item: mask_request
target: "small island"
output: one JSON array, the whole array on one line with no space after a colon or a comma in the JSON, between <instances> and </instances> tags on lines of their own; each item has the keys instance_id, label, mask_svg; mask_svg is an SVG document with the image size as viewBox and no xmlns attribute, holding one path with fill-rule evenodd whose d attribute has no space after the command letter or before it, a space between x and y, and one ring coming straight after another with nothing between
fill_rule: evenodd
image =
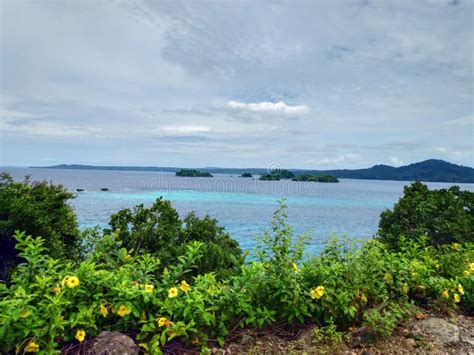
<instances>
[{"instance_id":1,"label":"small island","mask_svg":"<svg viewBox=\"0 0 474 355\"><path fill-rule=\"evenodd\" d=\"M292 181L304 181L330 183L335 183L339 182L338 178L330 175L326 175L318 176L307 173L302 174L302 175L292 178Z\"/></svg>"},{"instance_id":2,"label":"small island","mask_svg":"<svg viewBox=\"0 0 474 355\"><path fill-rule=\"evenodd\" d=\"M251 178L253 177L251 173L247 172L243 173L240 177L247 178Z\"/></svg>"},{"instance_id":3,"label":"small island","mask_svg":"<svg viewBox=\"0 0 474 355\"><path fill-rule=\"evenodd\" d=\"M259 179L259 180L268 181L278 181L282 179L291 179L295 177L295 176L291 171L287 170L273 170L268 174L262 175Z\"/></svg>"},{"instance_id":4,"label":"small island","mask_svg":"<svg viewBox=\"0 0 474 355\"><path fill-rule=\"evenodd\" d=\"M180 171L176 172L176 176L185 177L213 177L213 175L208 172L202 172L197 170L191 169L181 169Z\"/></svg>"}]
</instances>

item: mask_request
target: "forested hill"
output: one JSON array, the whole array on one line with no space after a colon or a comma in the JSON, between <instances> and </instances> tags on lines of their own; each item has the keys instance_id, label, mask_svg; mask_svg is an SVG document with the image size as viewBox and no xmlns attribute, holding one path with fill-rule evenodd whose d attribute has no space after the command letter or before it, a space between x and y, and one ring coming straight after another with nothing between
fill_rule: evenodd
<instances>
[{"instance_id":1,"label":"forested hill","mask_svg":"<svg viewBox=\"0 0 474 355\"><path fill-rule=\"evenodd\" d=\"M315 170L288 169L298 176L306 172L315 175L330 175L339 178L385 180L414 181L416 180L428 182L474 183L474 169L469 167L454 164L441 160L432 159L404 166L398 167L394 167L386 165L376 165L370 168L362 169ZM136 171L159 171L176 172L182 169L177 167L148 167L126 166L98 166L70 164L62 164L60 165L45 167L55 169L107 170ZM209 167L207 168L199 168L200 171L216 174L241 174L246 172L256 175L262 175L269 172L263 168L229 168Z\"/></svg>"},{"instance_id":2,"label":"forested hill","mask_svg":"<svg viewBox=\"0 0 474 355\"><path fill-rule=\"evenodd\" d=\"M430 182L446 182L469 183L474 183L474 169L469 167L456 165L442 160L431 159L421 162L399 167L394 167L386 165L376 165L370 168L350 170L346 169L338 170L331 170L311 171L311 173L322 173L335 176L339 178L364 179L385 180L415 181L416 180Z\"/></svg>"}]
</instances>

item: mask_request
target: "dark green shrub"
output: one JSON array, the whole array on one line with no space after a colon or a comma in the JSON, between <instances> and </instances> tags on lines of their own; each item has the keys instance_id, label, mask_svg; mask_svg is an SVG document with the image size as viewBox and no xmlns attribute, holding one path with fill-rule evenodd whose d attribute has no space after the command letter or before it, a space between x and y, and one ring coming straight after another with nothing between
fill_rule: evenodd
<instances>
[{"instance_id":1,"label":"dark green shrub","mask_svg":"<svg viewBox=\"0 0 474 355\"><path fill-rule=\"evenodd\" d=\"M172 206L170 202L160 198L148 209L142 204L130 209L124 209L111 216L110 223L111 229L105 233L115 232L123 247L138 255L145 252L160 257L163 268L175 262L176 258L185 252L188 244L197 241L203 242L203 257L197 264L197 273L214 272L219 278L237 272L243 261L241 250L237 242L230 237L218 224L217 220L208 217L200 218L193 213L188 214L182 221L177 212Z\"/></svg>"},{"instance_id":2,"label":"dark green shrub","mask_svg":"<svg viewBox=\"0 0 474 355\"><path fill-rule=\"evenodd\" d=\"M23 182L15 182L9 174L3 172L0 176L0 278L5 278L8 269L17 263L16 256L14 234L16 230L26 231L26 233L42 237L46 248L50 256L54 258L62 258L66 256L70 259L77 256L77 244L79 233L76 217L72 208L67 204L68 200L74 198L74 195L61 185L54 185L45 181L41 182L31 182L27 176Z\"/></svg>"},{"instance_id":3,"label":"dark green shrub","mask_svg":"<svg viewBox=\"0 0 474 355\"><path fill-rule=\"evenodd\" d=\"M381 215L378 234L379 239L394 248L399 248L399 237L404 236L409 239L416 239L423 235L427 235L429 244L436 245L458 242L474 242L474 193L469 191L461 191L457 185L447 189L429 190L427 186L418 181L404 188L404 195L395 205L392 210L386 210Z\"/></svg>"}]
</instances>

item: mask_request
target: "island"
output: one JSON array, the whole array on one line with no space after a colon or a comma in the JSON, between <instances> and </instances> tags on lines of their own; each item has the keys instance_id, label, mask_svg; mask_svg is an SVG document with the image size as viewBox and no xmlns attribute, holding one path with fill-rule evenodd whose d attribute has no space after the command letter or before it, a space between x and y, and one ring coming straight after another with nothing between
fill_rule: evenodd
<instances>
[{"instance_id":1,"label":"island","mask_svg":"<svg viewBox=\"0 0 474 355\"><path fill-rule=\"evenodd\" d=\"M282 169L284 170L274 170L267 174L260 176L259 180L268 181L278 181L282 179L291 179L295 177L294 173L288 170Z\"/></svg>"},{"instance_id":2,"label":"island","mask_svg":"<svg viewBox=\"0 0 474 355\"><path fill-rule=\"evenodd\" d=\"M330 175L323 175L319 176L308 173L305 173L301 175L293 178L292 177L292 181L301 181L329 183L337 183L339 182L338 178Z\"/></svg>"},{"instance_id":3,"label":"island","mask_svg":"<svg viewBox=\"0 0 474 355\"><path fill-rule=\"evenodd\" d=\"M251 178L253 177L251 173L247 172L243 173L240 177L247 178Z\"/></svg>"},{"instance_id":4,"label":"island","mask_svg":"<svg viewBox=\"0 0 474 355\"><path fill-rule=\"evenodd\" d=\"M207 172L202 172L197 170L191 169L181 169L180 171L176 172L176 176L185 177L213 177L213 175L211 173Z\"/></svg>"},{"instance_id":5,"label":"island","mask_svg":"<svg viewBox=\"0 0 474 355\"><path fill-rule=\"evenodd\" d=\"M471 167L453 164L439 159L431 159L407 165L396 167L381 164L362 169L343 169L323 170L291 169L296 174L301 174L305 172L317 176L328 175L344 179L394 180L399 181L414 181L437 182L462 183L474 183L474 169ZM124 166L102 166L71 164L60 164L52 166L35 166L30 168L57 169L103 170L128 171L167 172L179 172L182 168L176 167ZM268 174L266 169L262 168L230 168L208 167L203 169L210 173L223 174L240 174L247 172L252 174L266 176L261 180L278 180L278 174Z\"/></svg>"}]
</instances>

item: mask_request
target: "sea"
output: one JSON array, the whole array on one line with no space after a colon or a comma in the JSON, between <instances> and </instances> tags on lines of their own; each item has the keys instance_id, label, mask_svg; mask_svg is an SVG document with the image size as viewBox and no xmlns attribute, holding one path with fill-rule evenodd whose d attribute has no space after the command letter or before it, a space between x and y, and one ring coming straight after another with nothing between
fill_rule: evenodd
<instances>
[{"instance_id":1,"label":"sea","mask_svg":"<svg viewBox=\"0 0 474 355\"><path fill-rule=\"evenodd\" d=\"M322 250L329 236L362 240L372 238L377 231L381 212L392 207L403 194L403 188L411 183L407 181L390 181L343 179L338 183L295 182L287 180L277 181L260 181L255 178L243 178L238 175L216 174L212 178L176 177L174 173L160 172L48 169L3 167L0 171L9 173L17 180L21 180L28 175L34 180L44 180L63 185L75 194L75 198L69 202L75 211L81 228L98 226L102 228L107 227L110 216L121 209L130 208L138 204L149 206L160 196L171 202L182 217L193 210L199 216L208 215L217 219L229 234L238 241L242 249L252 253L261 236L266 230L270 230L272 217L282 199L287 206L288 223L292 225L296 236L306 232L310 237L306 249L307 254L316 254ZM431 188L445 188L454 185L450 183L426 183ZM474 184L457 184L463 189L474 191ZM76 192L77 188L85 191ZM102 191L103 187L109 191Z\"/></svg>"}]
</instances>

